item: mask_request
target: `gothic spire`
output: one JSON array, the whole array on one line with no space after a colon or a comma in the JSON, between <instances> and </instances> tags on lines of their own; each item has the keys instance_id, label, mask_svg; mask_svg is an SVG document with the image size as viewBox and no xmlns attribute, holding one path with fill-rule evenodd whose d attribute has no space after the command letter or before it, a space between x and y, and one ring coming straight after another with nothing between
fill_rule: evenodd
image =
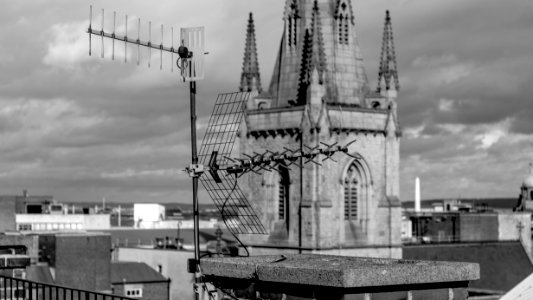
<instances>
[{"instance_id":1,"label":"gothic spire","mask_svg":"<svg viewBox=\"0 0 533 300\"><path fill-rule=\"evenodd\" d=\"M324 44L323 40L322 31L318 6L317 4L317 0L315 0L312 14L311 33L312 52L309 71L311 74L316 67L319 75L319 83L322 84L323 82L323 77L326 67L326 57L324 51Z\"/></svg>"},{"instance_id":2,"label":"gothic spire","mask_svg":"<svg viewBox=\"0 0 533 300\"><path fill-rule=\"evenodd\" d=\"M298 95L297 97L300 104L305 103L305 99L307 96L307 88L311 82L311 76L316 68L318 75L318 83L323 85L324 78L324 74L326 70L326 58L324 50L324 45L322 33L318 6L316 0L315 0L312 13L311 28L306 30L304 36L304 42L302 56L302 62L300 72Z\"/></svg>"},{"instance_id":3,"label":"gothic spire","mask_svg":"<svg viewBox=\"0 0 533 300\"><path fill-rule=\"evenodd\" d=\"M378 76L377 90L378 94L382 89L382 82L384 81L386 90L393 88L398 92L400 87L399 85L397 65L396 60L393 37L391 20L389 11L387 9L386 14L385 23L383 36L381 53L381 57Z\"/></svg>"},{"instance_id":4,"label":"gothic spire","mask_svg":"<svg viewBox=\"0 0 533 300\"><path fill-rule=\"evenodd\" d=\"M245 92L255 91L262 92L258 60L257 53L256 43L254 22L252 13L250 11L249 18L246 36L244 56L241 78L241 82L239 87L240 91L247 91Z\"/></svg>"}]
</instances>

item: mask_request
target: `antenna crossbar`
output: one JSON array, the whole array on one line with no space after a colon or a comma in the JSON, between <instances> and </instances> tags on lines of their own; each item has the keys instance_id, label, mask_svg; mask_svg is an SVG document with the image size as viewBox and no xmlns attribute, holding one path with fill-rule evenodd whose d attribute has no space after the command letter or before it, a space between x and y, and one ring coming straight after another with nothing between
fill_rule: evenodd
<instances>
[{"instance_id":1,"label":"antenna crossbar","mask_svg":"<svg viewBox=\"0 0 533 300\"><path fill-rule=\"evenodd\" d=\"M104 59L104 39L110 39L112 49L110 58L115 59L115 46L116 42L124 42L124 62L126 63L128 59L128 44L137 46L137 65L140 65L141 53L141 49L147 48L148 52L147 57L148 67L151 67L152 54L152 50L159 51L160 69L163 70L163 53L170 53L171 63L170 71L174 72L174 63L176 64L184 81L195 81L204 79L204 55L209 53L205 51L205 36L204 27L189 27L180 29L180 42L174 48L174 28L170 27L171 39L170 47L164 45L165 33L163 24L160 25L161 33L161 40L156 43L152 43L152 22L148 21L148 41L141 40L141 21L139 17L137 24L137 38L132 37L128 37L128 16L125 14L124 23L124 30L121 35L116 33L117 21L116 12L113 13L112 31L106 31L104 25L104 20L105 14L103 8L101 16L101 26L98 30L93 28L92 19L92 6L90 6L89 25L86 32L89 34L89 55L92 55L92 36L98 37L101 41L101 52L100 56ZM174 54L178 55L177 61L174 61Z\"/></svg>"},{"instance_id":2,"label":"antenna crossbar","mask_svg":"<svg viewBox=\"0 0 533 300\"><path fill-rule=\"evenodd\" d=\"M156 44L149 42L142 41L138 39L134 39L112 33L107 32L100 30L95 30L91 28L88 28L87 33L97 36L101 36L115 40L132 44L146 47L172 53L178 54L178 49L173 47L167 47L161 44Z\"/></svg>"},{"instance_id":3,"label":"antenna crossbar","mask_svg":"<svg viewBox=\"0 0 533 300\"><path fill-rule=\"evenodd\" d=\"M208 172L214 181L218 183L222 182L222 178L218 171L226 171L226 176L233 175L239 177L246 173L251 172L258 173L262 170L270 172L275 171L278 166L283 166L288 167L297 162L300 158L305 159L304 164L311 163L322 165L315 160L321 155L325 157L321 161L332 160L334 162L333 155L339 152L356 159L361 157L349 153L349 146L357 140L354 140L341 147L336 143L329 145L321 141L321 146L317 146L312 148L308 147L308 151L292 150L287 148L282 152L272 152L267 150L263 153L254 153L254 156L243 154L244 158L239 158L219 157L219 151L212 152L207 165L192 165L185 170L193 177L200 176L203 172Z\"/></svg>"}]
</instances>

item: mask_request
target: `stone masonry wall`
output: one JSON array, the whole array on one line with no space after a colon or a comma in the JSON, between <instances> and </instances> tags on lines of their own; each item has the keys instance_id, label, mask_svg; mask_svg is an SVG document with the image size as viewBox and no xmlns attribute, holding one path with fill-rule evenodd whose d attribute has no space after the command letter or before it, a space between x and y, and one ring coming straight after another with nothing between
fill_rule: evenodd
<instances>
[{"instance_id":1,"label":"stone masonry wall","mask_svg":"<svg viewBox=\"0 0 533 300\"><path fill-rule=\"evenodd\" d=\"M359 154L362 158L361 165L366 169L367 177L366 185L362 187L368 196L359 203L360 217L355 221L344 221L344 203L343 176L354 159L339 152L333 158L338 162L326 161L319 167L311 163L306 164L304 168L304 193L302 215L303 247L316 248L357 247L369 245L400 245L400 207L390 207L386 196L398 196L399 176L398 172L399 154L399 139L391 134L362 132L332 133L322 130L319 135L308 134L304 135L304 143L311 147L317 146L319 141L331 144L335 142L342 146L353 140L357 140L350 148L351 154ZM290 221L289 232L285 231L285 222L277 220L279 179L277 172L266 172L261 175L248 175L242 185L248 197L267 228L271 233L269 237L255 236L245 236L246 241L253 244L267 243L282 246L298 246L298 207L300 199L299 167L293 166L290 173L291 178L290 193ZM242 134L241 139L241 153L262 153L266 150L282 152L284 148L299 149L298 133L292 136L279 134L255 137ZM366 125L375 127L374 123L379 121L384 129L384 118L375 119L371 113L363 114L353 111L353 117L369 116ZM254 124L248 124L248 133L254 129ZM275 129L281 123L270 123ZM262 115L257 113L253 118L260 119ZM267 124L258 120L257 124Z\"/></svg>"},{"instance_id":2,"label":"stone masonry wall","mask_svg":"<svg viewBox=\"0 0 533 300\"><path fill-rule=\"evenodd\" d=\"M4 196L0 198L0 232L14 231L16 230L15 225L15 205L16 201L14 196Z\"/></svg>"}]
</instances>

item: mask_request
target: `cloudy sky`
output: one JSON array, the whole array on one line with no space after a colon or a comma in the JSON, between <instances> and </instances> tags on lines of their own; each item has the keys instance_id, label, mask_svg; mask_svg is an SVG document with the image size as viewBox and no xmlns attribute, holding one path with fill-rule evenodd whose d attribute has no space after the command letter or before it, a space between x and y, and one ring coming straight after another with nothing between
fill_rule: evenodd
<instances>
[{"instance_id":1,"label":"cloudy sky","mask_svg":"<svg viewBox=\"0 0 533 300\"><path fill-rule=\"evenodd\" d=\"M165 24L165 42L170 43L169 27L205 26L208 55L206 61L206 79L198 83L198 110L200 126L206 122L217 93L234 91L238 88L248 11L254 12L263 87L268 85L281 32L284 0L110 1L35 0L29 1L1 0L0 25L0 194L18 194L25 188L32 194L50 194L60 201L98 201L104 197L109 201L190 202L190 179L180 171L190 162L188 115L188 86L180 81L177 73L170 72L171 62L165 58L159 71L159 53L152 51L151 68L148 68L148 52L142 52L140 66L136 65L137 55L136 48L128 48L128 63L124 63L124 45L117 43L115 51L116 61L111 60L111 42L105 42L105 59L100 58L100 40L93 39L93 56L88 55L88 36L84 32L88 26L89 4L93 4L95 28L99 29L101 8L106 10L106 27L111 29L112 11L117 10L117 32L124 29L124 13L129 15L129 36L136 36L136 18L141 17L143 38L147 39L148 21L152 21L154 43L160 42L160 24ZM359 39L371 85L375 86L384 14L387 8L391 11L398 59L401 89L399 100L400 120L404 134L401 143L401 199L413 199L414 177L421 177L423 198L450 197L514 197L533 157L533 2L528 0L503 1L497 0L353 0ZM211 202L201 196L203 203Z\"/></svg>"}]
</instances>

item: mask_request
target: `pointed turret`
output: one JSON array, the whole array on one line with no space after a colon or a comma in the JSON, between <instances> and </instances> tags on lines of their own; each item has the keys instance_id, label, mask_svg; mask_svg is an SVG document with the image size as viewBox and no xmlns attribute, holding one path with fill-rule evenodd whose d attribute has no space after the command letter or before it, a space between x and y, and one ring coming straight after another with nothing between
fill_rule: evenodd
<instances>
[{"instance_id":1,"label":"pointed turret","mask_svg":"<svg viewBox=\"0 0 533 300\"><path fill-rule=\"evenodd\" d=\"M310 79L309 64L311 60L312 53L311 36L308 29L306 29L304 34L301 66L300 70L298 87L297 100L295 103L289 100L291 105L302 105L306 104L307 98L307 90L309 85Z\"/></svg>"},{"instance_id":2,"label":"pointed turret","mask_svg":"<svg viewBox=\"0 0 533 300\"><path fill-rule=\"evenodd\" d=\"M249 18L246 36L244 56L243 65L239 90L247 92L256 91L260 93L262 92L257 51L255 34L255 30L253 18L253 15L250 11Z\"/></svg>"},{"instance_id":3,"label":"pointed turret","mask_svg":"<svg viewBox=\"0 0 533 300\"><path fill-rule=\"evenodd\" d=\"M376 90L379 94L382 91L384 82L384 87L386 91L392 90L399 91L400 86L399 85L398 74L395 51L393 37L392 27L390 15L389 11L387 9L386 14L385 23L383 35L380 64L379 68L377 88Z\"/></svg>"},{"instance_id":4,"label":"pointed turret","mask_svg":"<svg viewBox=\"0 0 533 300\"><path fill-rule=\"evenodd\" d=\"M356 30L354 14L350 0L286 0L284 15L284 30L276 64L269 88L268 95L272 100L272 107L287 107L293 105L300 105L302 101L301 96L305 94L301 91L307 83L306 79L313 70L309 69L312 64L316 66L320 82L326 91L324 99L329 104L360 107L365 107L365 96L369 90L361 52L358 45L358 35ZM306 30L309 36L311 40L306 41ZM307 69L301 70L305 64ZM312 58L312 63L307 61Z\"/></svg>"},{"instance_id":5,"label":"pointed turret","mask_svg":"<svg viewBox=\"0 0 533 300\"><path fill-rule=\"evenodd\" d=\"M318 78L318 84L322 85L324 81L324 74L326 71L326 58L324 50L324 46L318 5L316 0L315 0L312 12L311 28L306 30L304 37L304 41L302 55L302 64L300 68L300 72L298 92L297 101L298 99L298 104L306 104L307 92L308 87L311 83L312 74L316 71Z\"/></svg>"}]
</instances>

